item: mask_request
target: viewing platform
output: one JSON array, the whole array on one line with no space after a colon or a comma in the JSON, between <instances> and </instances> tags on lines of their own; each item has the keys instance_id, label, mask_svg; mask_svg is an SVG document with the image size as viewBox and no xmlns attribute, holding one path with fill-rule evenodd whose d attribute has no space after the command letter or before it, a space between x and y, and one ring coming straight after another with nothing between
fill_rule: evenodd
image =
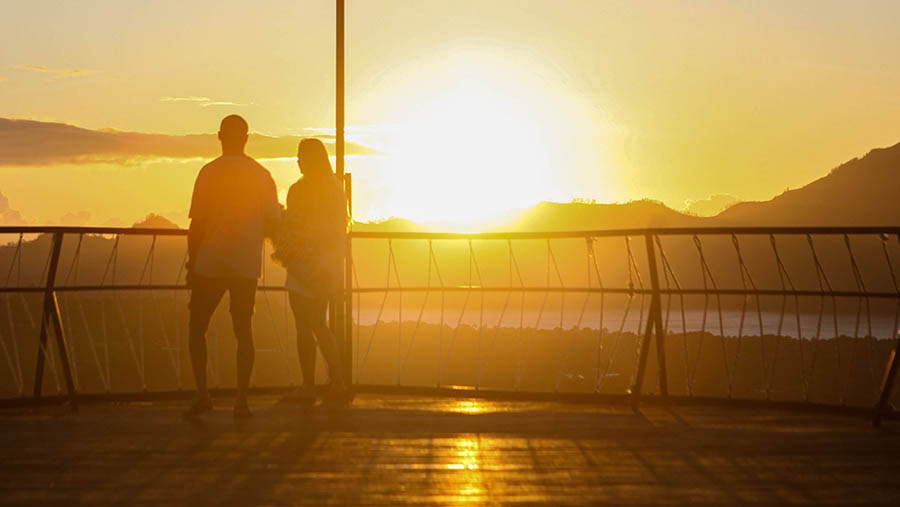
<instances>
[{"instance_id":1,"label":"viewing platform","mask_svg":"<svg viewBox=\"0 0 900 507\"><path fill-rule=\"evenodd\" d=\"M169 505L384 504L432 505L453 503L648 504L898 504L900 500L900 430L894 421L874 430L865 417L770 407L645 404L635 413L626 405L371 394L359 394L350 409L305 408L272 395L252 397L253 419L233 421L230 398L218 398L214 412L187 421L181 415L185 402L83 403L76 415L58 406L0 411L0 504L165 504Z\"/></svg>"},{"instance_id":2,"label":"viewing platform","mask_svg":"<svg viewBox=\"0 0 900 507\"><path fill-rule=\"evenodd\" d=\"M611 230L516 234L350 233L344 288L331 316L357 397L349 409L306 408L282 398L300 379L294 328L281 269L266 263L256 299L252 420L236 421L232 416L235 345L225 302L210 325L208 379L217 396L214 412L189 420L181 416L193 391L187 341L186 231L180 229L0 227L0 266L6 274L0 296L0 504L188 504L192 505L534 503L565 504L900 504L900 432L896 420L900 303L900 228L725 228Z\"/></svg>"}]
</instances>

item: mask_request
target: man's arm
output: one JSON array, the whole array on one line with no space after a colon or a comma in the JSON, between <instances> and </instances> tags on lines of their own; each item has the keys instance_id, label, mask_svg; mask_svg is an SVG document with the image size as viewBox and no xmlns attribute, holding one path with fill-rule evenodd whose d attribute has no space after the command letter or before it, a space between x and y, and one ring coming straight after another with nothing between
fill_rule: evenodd
<instances>
[{"instance_id":1,"label":"man's arm","mask_svg":"<svg viewBox=\"0 0 900 507\"><path fill-rule=\"evenodd\" d=\"M192 218L190 224L188 234L188 254L187 269L189 277L192 273L197 255L198 250L204 236L205 222L202 218Z\"/></svg>"},{"instance_id":2,"label":"man's arm","mask_svg":"<svg viewBox=\"0 0 900 507\"><path fill-rule=\"evenodd\" d=\"M189 212L190 223L188 233L188 259L186 267L187 272L186 281L190 285L192 276L200 245L205 236L206 218L206 210L207 206L204 187L204 172L202 168L195 182Z\"/></svg>"},{"instance_id":3,"label":"man's arm","mask_svg":"<svg viewBox=\"0 0 900 507\"><path fill-rule=\"evenodd\" d=\"M270 174L266 182L263 192L264 210L264 234L266 238L275 239L279 229L282 215L284 208L278 201L276 186Z\"/></svg>"}]
</instances>

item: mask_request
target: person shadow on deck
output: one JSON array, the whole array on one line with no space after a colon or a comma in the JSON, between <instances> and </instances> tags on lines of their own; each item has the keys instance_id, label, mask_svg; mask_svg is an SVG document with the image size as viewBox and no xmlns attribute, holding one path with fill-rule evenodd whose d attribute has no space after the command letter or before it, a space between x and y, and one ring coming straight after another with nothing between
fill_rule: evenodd
<instances>
[{"instance_id":1,"label":"person shadow on deck","mask_svg":"<svg viewBox=\"0 0 900 507\"><path fill-rule=\"evenodd\" d=\"M230 297L230 311L237 344L237 393L234 409L235 418L246 418L251 416L247 401L247 394L255 356L251 325L258 279L261 273L264 237L272 236L277 229L283 209L278 201L275 183L269 171L244 152L248 136L248 124L240 115L230 115L222 119L218 135L223 155L203 166L195 182L189 214L187 281L190 289L189 318L189 350L198 394L186 412L185 416L194 416L213 409L207 386L207 357L206 334L211 319L226 290Z\"/></svg>"}]
</instances>

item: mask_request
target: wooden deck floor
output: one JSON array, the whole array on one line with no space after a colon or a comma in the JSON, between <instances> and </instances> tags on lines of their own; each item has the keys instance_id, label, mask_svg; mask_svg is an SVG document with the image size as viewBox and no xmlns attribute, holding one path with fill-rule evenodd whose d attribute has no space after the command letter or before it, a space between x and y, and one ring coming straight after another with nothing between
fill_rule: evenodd
<instances>
[{"instance_id":1,"label":"wooden deck floor","mask_svg":"<svg viewBox=\"0 0 900 507\"><path fill-rule=\"evenodd\" d=\"M368 395L361 395L349 410L305 409L273 397L254 398L255 418L245 422L233 421L228 400L217 400L217 410L191 422L180 417L181 403L86 404L79 414L60 414L57 409L0 411L0 504L69 504L73 503L270 505L275 504L399 504L492 503L731 504L900 504L900 424L892 421L876 431L865 419L785 411L737 409L722 407L646 407L639 416L626 407Z\"/></svg>"}]
</instances>

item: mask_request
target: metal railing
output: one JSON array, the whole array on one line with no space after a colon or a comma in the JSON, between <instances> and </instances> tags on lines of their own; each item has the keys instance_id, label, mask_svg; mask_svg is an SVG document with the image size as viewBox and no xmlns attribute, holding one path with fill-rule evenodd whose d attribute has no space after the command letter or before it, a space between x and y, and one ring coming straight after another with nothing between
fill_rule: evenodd
<instances>
[{"instance_id":1,"label":"metal railing","mask_svg":"<svg viewBox=\"0 0 900 507\"><path fill-rule=\"evenodd\" d=\"M345 293L332 325L343 334L344 357L357 384L457 386L456 377L473 389L497 389L485 379L496 370L510 370L510 391L545 390L555 392L628 392L636 405L653 373L660 396L699 396L704 389L715 397L778 400L860 405L877 398L879 415L890 401L893 381L877 381L893 347L900 316L900 290L896 274L900 257L900 227L721 227L713 228L658 228L536 233L426 233L352 232L352 259L348 260ZM77 403L78 382L59 295L173 292L174 334L178 333L177 293L185 292L183 258L169 250L167 269L178 271L174 278L154 283L154 268L163 238L187 236L183 229L71 227L0 227L0 237L12 239L0 261L8 263L6 282L0 288L8 323L0 328L6 368L21 399L27 384L20 358L27 338L14 321L32 319L26 296L42 296L31 397L41 397L46 362L52 359L54 375L59 369L69 401ZM90 283L77 281L85 259L85 238L102 239L106 254L92 254L94 276ZM275 331L272 304L265 295L270 319L287 375L289 319L284 303L284 331ZM104 392L112 392L109 355L100 360L94 342L89 342ZM135 346L128 336L129 346L143 389L147 390L144 341ZM537 355L552 388L538 389L527 383ZM453 348L466 338L473 347L463 362L475 366L463 375ZM180 379L181 344L171 344L167 335L162 342ZM718 373L708 373L711 350L703 342L719 340ZM117 264L127 258L137 274L129 280L116 279ZM753 362L759 374L752 386L747 386L748 349L755 349ZM123 254L122 238L139 238L150 244ZM395 382L386 380L390 360L385 348L395 348ZM284 292L283 286L263 279L262 294ZM431 375L408 380L411 363ZM144 329L144 303L137 303L138 329ZM556 342L555 361L546 357L550 336ZM164 327L172 324L158 308L153 317ZM132 325L119 304L121 330ZM830 383L831 399L816 390ZM621 358L633 346L633 362ZM683 364L672 364L672 354L680 355ZM825 345L832 351L823 367ZM81 308L83 328L91 327ZM44 261L35 258L44 247ZM788 376L785 364L797 370ZM374 306L362 302L375 297ZM525 301L537 295L539 303Z\"/></svg>"}]
</instances>

